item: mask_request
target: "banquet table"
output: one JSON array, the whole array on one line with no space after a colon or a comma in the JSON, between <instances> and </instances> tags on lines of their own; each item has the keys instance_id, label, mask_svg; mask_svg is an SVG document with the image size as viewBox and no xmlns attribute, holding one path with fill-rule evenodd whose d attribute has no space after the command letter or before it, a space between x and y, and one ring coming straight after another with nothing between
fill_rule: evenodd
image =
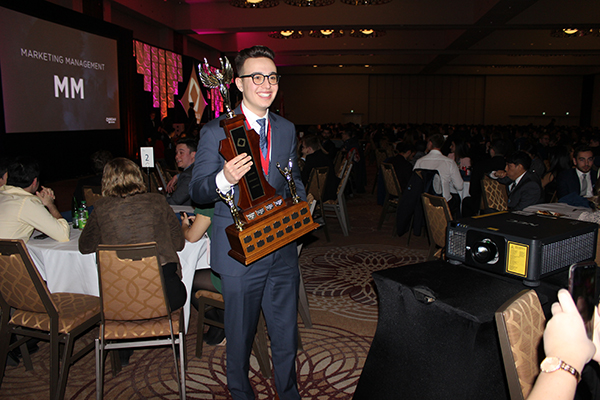
<instances>
[{"instance_id":1,"label":"banquet table","mask_svg":"<svg viewBox=\"0 0 600 400\"><path fill-rule=\"evenodd\" d=\"M30 255L42 277L46 282L50 292L64 292L85 294L99 296L99 290L98 277L95 253L82 255L78 249L78 240L82 231L75 229L71 229L69 242L58 242L51 238L35 239L38 232L34 234L27 244ZM178 253L182 269L182 279L188 294L184 309L186 324L186 331L189 323L190 307L190 296L195 270L210 268L209 257L210 240L206 234L202 239L194 243L186 241L184 249Z\"/></svg>"}]
</instances>

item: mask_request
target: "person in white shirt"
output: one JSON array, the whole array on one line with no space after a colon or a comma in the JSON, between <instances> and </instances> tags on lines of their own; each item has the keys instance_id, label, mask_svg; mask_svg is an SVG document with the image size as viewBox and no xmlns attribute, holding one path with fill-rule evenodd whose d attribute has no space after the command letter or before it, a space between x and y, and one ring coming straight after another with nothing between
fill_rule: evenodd
<instances>
[{"instance_id":1,"label":"person in white shirt","mask_svg":"<svg viewBox=\"0 0 600 400\"><path fill-rule=\"evenodd\" d=\"M433 187L436 192L441 194L447 200L451 211L454 217L458 217L460 206L460 197L458 192L463 189L464 182L459 171L458 167L455 162L441 153L441 149L444 144L445 138L440 134L434 134L428 138L427 147L427 155L420 158L415 162L414 169L426 169L438 171L438 176L434 177L433 183Z\"/></svg>"},{"instance_id":2,"label":"person in white shirt","mask_svg":"<svg viewBox=\"0 0 600 400\"><path fill-rule=\"evenodd\" d=\"M60 242L65 242L69 241L70 228L68 223L61 215L54 203L55 198L53 190L39 185L40 168L36 161L26 158L18 158L9 165L7 183L0 188L0 238L7 239L21 239L27 242L35 229Z\"/></svg>"}]
</instances>

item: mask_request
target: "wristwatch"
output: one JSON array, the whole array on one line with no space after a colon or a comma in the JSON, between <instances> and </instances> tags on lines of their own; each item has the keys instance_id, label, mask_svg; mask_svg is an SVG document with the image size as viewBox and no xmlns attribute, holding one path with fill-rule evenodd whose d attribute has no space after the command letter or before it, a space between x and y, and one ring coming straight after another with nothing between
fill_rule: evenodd
<instances>
[{"instance_id":1,"label":"wristwatch","mask_svg":"<svg viewBox=\"0 0 600 400\"><path fill-rule=\"evenodd\" d=\"M561 369L573 375L577 380L578 383L581 379L580 373L576 369L570 365L566 363L557 357L547 357L540 363L540 368L542 372L550 373Z\"/></svg>"}]
</instances>

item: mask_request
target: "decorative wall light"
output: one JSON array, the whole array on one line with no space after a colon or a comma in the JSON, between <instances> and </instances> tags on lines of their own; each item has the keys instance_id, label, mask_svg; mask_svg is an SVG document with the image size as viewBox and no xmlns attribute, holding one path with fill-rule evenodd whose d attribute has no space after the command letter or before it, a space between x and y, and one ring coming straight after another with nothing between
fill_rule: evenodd
<instances>
[{"instance_id":1,"label":"decorative wall light","mask_svg":"<svg viewBox=\"0 0 600 400\"><path fill-rule=\"evenodd\" d=\"M161 119L167 116L167 109L175 107L174 96L178 94L178 83L183 81L182 70L182 56L167 50L162 49L134 40L134 55L136 58L136 67L137 73L143 75L144 79L144 90L152 93L152 106L155 108L160 108Z\"/></svg>"},{"instance_id":2,"label":"decorative wall light","mask_svg":"<svg viewBox=\"0 0 600 400\"><path fill-rule=\"evenodd\" d=\"M321 30L312 30L309 32L309 36L316 38L332 38L343 37L344 35L344 31L342 30L337 30L323 29Z\"/></svg>"},{"instance_id":3,"label":"decorative wall light","mask_svg":"<svg viewBox=\"0 0 600 400\"><path fill-rule=\"evenodd\" d=\"M284 0L285 3L289 5L301 7L316 7L325 6L333 4L335 0Z\"/></svg>"},{"instance_id":4,"label":"decorative wall light","mask_svg":"<svg viewBox=\"0 0 600 400\"><path fill-rule=\"evenodd\" d=\"M303 37L303 32L301 31L289 30L283 30L281 31L274 31L269 33L268 36L272 38L279 39L298 39Z\"/></svg>"},{"instance_id":5,"label":"decorative wall light","mask_svg":"<svg viewBox=\"0 0 600 400\"><path fill-rule=\"evenodd\" d=\"M230 5L241 8L270 8L279 5L279 0L230 0Z\"/></svg>"},{"instance_id":6,"label":"decorative wall light","mask_svg":"<svg viewBox=\"0 0 600 400\"><path fill-rule=\"evenodd\" d=\"M373 38L383 36L386 34L386 31L384 30L362 29L358 29L360 30L352 30L350 31L350 35L351 37L360 38Z\"/></svg>"}]
</instances>

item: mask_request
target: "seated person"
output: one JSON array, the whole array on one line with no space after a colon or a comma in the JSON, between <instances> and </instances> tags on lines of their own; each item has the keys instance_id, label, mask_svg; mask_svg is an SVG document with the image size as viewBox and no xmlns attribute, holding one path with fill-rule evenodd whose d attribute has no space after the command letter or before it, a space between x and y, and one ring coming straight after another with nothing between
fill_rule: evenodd
<instances>
[{"instance_id":1,"label":"seated person","mask_svg":"<svg viewBox=\"0 0 600 400\"><path fill-rule=\"evenodd\" d=\"M181 269L177 252L183 249L185 243L184 232L189 226L181 226L175 214L162 195L155 193L147 193L141 170L133 161L123 158L116 158L106 163L102 181L102 198L97 201L79 239L79 249L81 253L86 254L95 252L99 244L117 245L156 242L158 246L159 258L163 270L165 289L172 311L176 310L184 305L186 300L186 289L181 280Z\"/></svg>"},{"instance_id":2,"label":"seated person","mask_svg":"<svg viewBox=\"0 0 600 400\"><path fill-rule=\"evenodd\" d=\"M403 191L405 190L412 172L413 166L411 162L415 153L414 146L411 145L404 142L399 142L396 146L396 155L385 160L385 162L391 163L393 166L401 188Z\"/></svg>"},{"instance_id":3,"label":"seated person","mask_svg":"<svg viewBox=\"0 0 600 400\"><path fill-rule=\"evenodd\" d=\"M543 201L544 195L540 180L534 172L529 171L531 164L531 158L525 152L517 151L507 158L505 171L498 171L492 172L491 177L499 179L500 182L508 186L508 209L511 211L521 211L531 205L539 204Z\"/></svg>"},{"instance_id":4,"label":"seated person","mask_svg":"<svg viewBox=\"0 0 600 400\"><path fill-rule=\"evenodd\" d=\"M594 193L593 189L597 179L596 171L592 169L594 165L594 155L592 149L586 145L575 149L572 161L575 167L561 172L557 177L557 196L560 202L566 202L571 205L585 205L584 198L590 198ZM560 201L566 196L573 199L566 201ZM578 202L576 204L571 203Z\"/></svg>"},{"instance_id":5,"label":"seated person","mask_svg":"<svg viewBox=\"0 0 600 400\"><path fill-rule=\"evenodd\" d=\"M188 187L192 176L197 146L197 142L192 139L183 139L178 142L176 149L175 160L178 167L183 169L183 171L171 179L167 185L167 194L168 192L167 201L170 205L191 205L191 198L189 194Z\"/></svg>"},{"instance_id":6,"label":"seated person","mask_svg":"<svg viewBox=\"0 0 600 400\"><path fill-rule=\"evenodd\" d=\"M186 240L190 242L195 242L199 240L206 234L211 238L211 219L214 212L214 207L207 209L196 208L194 216L189 216L185 213L182 213L182 226L188 226L190 229L184 230ZM191 303L197 311L200 303L194 294L199 290L204 290L217 293L221 293L221 280L219 276L210 269L200 269L195 272L191 293ZM214 326L209 326L208 332L203 336L203 340L209 345L219 345L224 343L225 335L224 329ZM212 308L205 312L206 317L216 321L224 322L224 311L217 308Z\"/></svg>"},{"instance_id":7,"label":"seated person","mask_svg":"<svg viewBox=\"0 0 600 400\"><path fill-rule=\"evenodd\" d=\"M301 172L302 182L306 186L310 177L312 170L316 168L325 167L329 168L325 184L325 188L323 201L334 199L336 196L336 192L339 181L335 175L333 164L330 158L323 152L318 136L314 135L311 135L304 138L302 142L302 158L306 161Z\"/></svg>"},{"instance_id":8,"label":"seated person","mask_svg":"<svg viewBox=\"0 0 600 400\"><path fill-rule=\"evenodd\" d=\"M102 176L104 168L107 162L113 158L112 154L106 150L100 150L93 153L90 158L94 175L87 177L78 180L74 193L75 202L79 205L84 200L86 200L84 193L84 187L88 186L95 188L100 188L102 183ZM100 195L100 192L96 193Z\"/></svg>"},{"instance_id":9,"label":"seated person","mask_svg":"<svg viewBox=\"0 0 600 400\"><path fill-rule=\"evenodd\" d=\"M0 187L4 186L6 184L8 175L8 167L10 162L9 162L8 158L4 157L0 158Z\"/></svg>"},{"instance_id":10,"label":"seated person","mask_svg":"<svg viewBox=\"0 0 600 400\"><path fill-rule=\"evenodd\" d=\"M7 168L7 183L0 188L0 238L9 239L21 239L27 242L35 229L60 242L69 242L70 228L68 223L61 215L54 203L55 198L54 193L51 189L42 186L40 191L39 177L40 173L39 164L32 159L22 157L14 160Z\"/></svg>"}]
</instances>

